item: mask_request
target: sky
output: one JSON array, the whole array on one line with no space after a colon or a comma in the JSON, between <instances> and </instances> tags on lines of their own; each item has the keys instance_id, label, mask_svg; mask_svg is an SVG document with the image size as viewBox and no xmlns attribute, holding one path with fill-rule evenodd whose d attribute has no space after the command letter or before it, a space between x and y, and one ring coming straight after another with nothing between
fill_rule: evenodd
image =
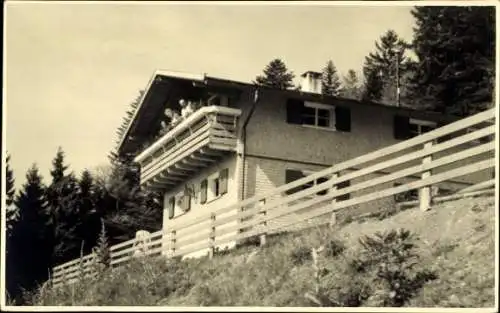
<instances>
[{"instance_id":1,"label":"sky","mask_svg":"<svg viewBox=\"0 0 500 313\"><path fill-rule=\"evenodd\" d=\"M310 5L290 5L185 4L118 2L31 3L6 2L4 24L4 104L6 149L11 156L10 164L15 176L17 189L24 183L26 171L33 163L37 163L45 183L49 183L51 163L60 145L66 153L66 162L78 176L85 167L90 169L107 163L107 155L115 146L116 132L131 102L146 85L155 69L160 69L207 74L211 76L250 82L273 58L281 58L297 76L308 70L319 71L330 58L343 76L350 69L361 71L364 57L374 49L376 40L389 29L394 29L403 39L412 40L414 22L408 6L341 6L333 4Z\"/></svg>"}]
</instances>

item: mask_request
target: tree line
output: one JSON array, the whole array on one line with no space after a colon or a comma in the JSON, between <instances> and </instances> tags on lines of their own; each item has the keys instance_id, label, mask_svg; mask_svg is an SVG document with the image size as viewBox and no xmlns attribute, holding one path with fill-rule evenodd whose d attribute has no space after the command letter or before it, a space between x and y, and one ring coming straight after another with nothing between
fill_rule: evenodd
<instances>
[{"instance_id":1,"label":"tree line","mask_svg":"<svg viewBox=\"0 0 500 313\"><path fill-rule=\"evenodd\" d=\"M9 297L17 304L23 304L23 292L33 290L50 277L50 269L54 266L79 257L81 252L88 254L96 244L103 223L111 245L132 238L138 229L153 231L161 228L162 212L162 196L140 189L138 174L130 156L118 156L115 148L109 155L109 165L97 171L85 170L78 175L73 172L66 161L64 151L60 148L53 159L49 182L45 182L36 163L25 174L26 181L19 190L15 190L15 180L8 155L6 172L6 278ZM495 12L493 7L415 7L412 12L416 22L413 41L409 44L400 38L396 32L388 29L375 44L374 51L365 57L362 76L351 69L342 77L332 60L328 60L322 70L322 92L326 95L395 104L398 84L400 88L400 102L406 106L455 114L465 116L492 106L494 85ZM294 75L281 59L274 59L264 69L263 74L256 77L255 84L283 89L297 88L293 83ZM126 132L144 91L140 91L136 99L132 101L117 131L117 146ZM410 50L417 56L417 60L410 59L405 53Z\"/></svg>"},{"instance_id":2,"label":"tree line","mask_svg":"<svg viewBox=\"0 0 500 313\"><path fill-rule=\"evenodd\" d=\"M50 278L50 270L55 266L90 253L98 243L99 234L104 224L109 245L133 238L137 230L142 229L155 231L161 228L162 214L162 203L159 195L142 190L139 186L139 175L129 158L119 157L114 150L109 155L109 165L93 171L86 169L78 175L71 171L66 161L63 149L59 148L52 162L49 182L44 181L37 164L33 164L28 170L25 176L26 182L16 191L14 174L10 166L10 155L7 156L6 169L6 223L7 227L6 246L6 289L8 298L15 304L24 304L27 292L33 291ZM132 113L137 106L138 98L130 104ZM124 120L130 119L129 110Z\"/></svg>"},{"instance_id":3,"label":"tree line","mask_svg":"<svg viewBox=\"0 0 500 313\"><path fill-rule=\"evenodd\" d=\"M361 76L351 68L345 76L341 76L332 60L328 60L322 70L322 94L382 103L389 105L398 105L425 110L431 110L461 116L470 115L493 106L495 73L495 8L485 6L459 7L431 6L433 7L416 7L410 12L415 20L414 36L412 42L406 42L393 30L388 30L376 41L374 50L365 57ZM283 60L278 58L271 61L265 68L263 74L256 77L255 84L283 89L301 88L293 85L294 73L287 68ZM411 51L417 58L411 58L406 54Z\"/></svg>"}]
</instances>

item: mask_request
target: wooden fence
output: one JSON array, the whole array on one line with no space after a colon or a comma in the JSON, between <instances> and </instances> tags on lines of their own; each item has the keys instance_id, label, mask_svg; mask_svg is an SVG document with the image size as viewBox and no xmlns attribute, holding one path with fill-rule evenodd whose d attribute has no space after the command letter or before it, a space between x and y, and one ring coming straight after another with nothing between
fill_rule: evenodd
<instances>
[{"instance_id":1,"label":"wooden fence","mask_svg":"<svg viewBox=\"0 0 500 313\"><path fill-rule=\"evenodd\" d=\"M419 190L418 200L411 205L418 205L424 211L430 208L433 202L431 191L432 186L457 178L487 171L493 172L495 165L495 110L491 109L399 143L338 164L295 181L229 206L212 211L191 220L179 222L168 229L152 233L147 241L137 246L135 238L111 247L111 266L115 267L128 262L140 249L145 256L183 256L193 252L206 251L211 255L214 250L225 245L258 236L263 244L266 234L274 233L295 225L321 218L332 216L338 211L413 190ZM81 268L86 274L91 275L94 256L92 253L81 260L76 260L57 266L53 270L53 284L58 285L64 282L74 282L81 274ZM474 195L494 186L494 177L490 177L458 192L459 196ZM347 181L351 182L347 187L337 188ZM434 199L452 199L453 195ZM349 198L341 197L349 194L356 194ZM403 182L399 184L395 187L394 182Z\"/></svg>"}]
</instances>

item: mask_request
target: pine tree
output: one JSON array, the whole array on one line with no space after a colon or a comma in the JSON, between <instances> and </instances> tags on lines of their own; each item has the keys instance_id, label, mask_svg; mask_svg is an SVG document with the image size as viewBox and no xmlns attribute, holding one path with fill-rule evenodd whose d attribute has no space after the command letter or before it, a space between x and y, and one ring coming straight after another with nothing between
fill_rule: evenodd
<instances>
[{"instance_id":1,"label":"pine tree","mask_svg":"<svg viewBox=\"0 0 500 313\"><path fill-rule=\"evenodd\" d=\"M28 290L32 290L36 285L45 281L48 277L48 271L51 266L49 261L50 255L50 247L46 239L46 227L47 223L45 211L47 204L45 197L45 187L42 181L42 177L39 173L37 165L33 164L26 174L26 180L15 199L14 203L18 210L18 217L13 226L10 240L9 255L7 266L7 281L9 292L17 301L22 301L21 292L21 288Z\"/></svg>"},{"instance_id":2,"label":"pine tree","mask_svg":"<svg viewBox=\"0 0 500 313\"><path fill-rule=\"evenodd\" d=\"M255 83L260 85L278 89L288 89L293 87L293 80L295 76L292 72L288 70L284 62L280 59L276 58L267 65L263 71L263 75L258 75L256 78Z\"/></svg>"},{"instance_id":3,"label":"pine tree","mask_svg":"<svg viewBox=\"0 0 500 313\"><path fill-rule=\"evenodd\" d=\"M362 97L362 100L369 101L379 101L382 97L382 92L384 84L380 74L374 70L370 70L365 72L365 80Z\"/></svg>"},{"instance_id":4,"label":"pine tree","mask_svg":"<svg viewBox=\"0 0 500 313\"><path fill-rule=\"evenodd\" d=\"M379 40L381 41L375 42L375 52L371 52L365 59L363 70L364 75L366 79L365 94L366 99L377 101L392 105L397 105L397 81L407 70L407 66L409 59L405 56L405 52L409 45L398 36L396 32L392 30L388 30ZM381 82L383 88L378 92L371 91L379 87Z\"/></svg>"},{"instance_id":5,"label":"pine tree","mask_svg":"<svg viewBox=\"0 0 500 313\"><path fill-rule=\"evenodd\" d=\"M343 79L343 87L341 91L341 96L345 98L360 100L362 96L362 92L359 79L356 73L353 69L350 69L347 73L347 74Z\"/></svg>"},{"instance_id":6,"label":"pine tree","mask_svg":"<svg viewBox=\"0 0 500 313\"><path fill-rule=\"evenodd\" d=\"M337 70L333 62L334 61L329 60L323 70L322 75L322 94L332 96L339 96L342 88L340 80L338 75Z\"/></svg>"},{"instance_id":7,"label":"pine tree","mask_svg":"<svg viewBox=\"0 0 500 313\"><path fill-rule=\"evenodd\" d=\"M493 101L493 94L495 71L495 7L479 6L470 7L460 6L456 7L452 6L443 7L435 6L426 7L422 6L413 8L412 13L416 21L416 25L413 42L414 51L418 58L415 64L416 72L412 80L410 94L414 98L438 111L464 116L483 110L487 105Z\"/></svg>"},{"instance_id":8,"label":"pine tree","mask_svg":"<svg viewBox=\"0 0 500 313\"><path fill-rule=\"evenodd\" d=\"M78 221L78 183L76 178L73 173L66 174L66 170L70 167L65 164L65 154L61 147L59 147L55 157L52 162L53 167L50 172L52 180L46 191L46 195L48 202L47 213L48 219L47 232L48 230L47 239L51 242L52 250L52 254L51 261L52 265L56 265L74 257L78 257L78 251L79 241L76 235L76 230Z\"/></svg>"},{"instance_id":9,"label":"pine tree","mask_svg":"<svg viewBox=\"0 0 500 313\"><path fill-rule=\"evenodd\" d=\"M10 164L10 155L7 155L6 164L6 220L6 224L8 233L9 235L12 228L12 223L16 220L17 210L14 205L15 189L15 181L13 171L10 167L9 162Z\"/></svg>"},{"instance_id":10,"label":"pine tree","mask_svg":"<svg viewBox=\"0 0 500 313\"><path fill-rule=\"evenodd\" d=\"M84 170L79 181L78 192L78 211L79 215L76 232L78 240L84 241L84 245L83 249L85 253L89 253L91 249L95 244L99 231L100 223L100 217L96 205L98 201L96 193L96 188L93 176L92 175L89 170Z\"/></svg>"}]
</instances>

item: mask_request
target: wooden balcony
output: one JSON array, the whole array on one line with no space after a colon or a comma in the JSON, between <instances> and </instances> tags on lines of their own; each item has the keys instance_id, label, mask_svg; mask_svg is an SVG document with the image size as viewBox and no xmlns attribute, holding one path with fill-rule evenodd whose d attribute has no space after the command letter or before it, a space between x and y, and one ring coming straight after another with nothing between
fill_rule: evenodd
<instances>
[{"instance_id":1,"label":"wooden balcony","mask_svg":"<svg viewBox=\"0 0 500 313\"><path fill-rule=\"evenodd\" d=\"M141 165L141 185L149 189L158 190L167 190L181 184L194 174L216 162L224 155L236 150L236 129L238 118L241 113L240 109L216 106L208 106L201 108L180 123L136 157L134 161Z\"/></svg>"}]
</instances>

